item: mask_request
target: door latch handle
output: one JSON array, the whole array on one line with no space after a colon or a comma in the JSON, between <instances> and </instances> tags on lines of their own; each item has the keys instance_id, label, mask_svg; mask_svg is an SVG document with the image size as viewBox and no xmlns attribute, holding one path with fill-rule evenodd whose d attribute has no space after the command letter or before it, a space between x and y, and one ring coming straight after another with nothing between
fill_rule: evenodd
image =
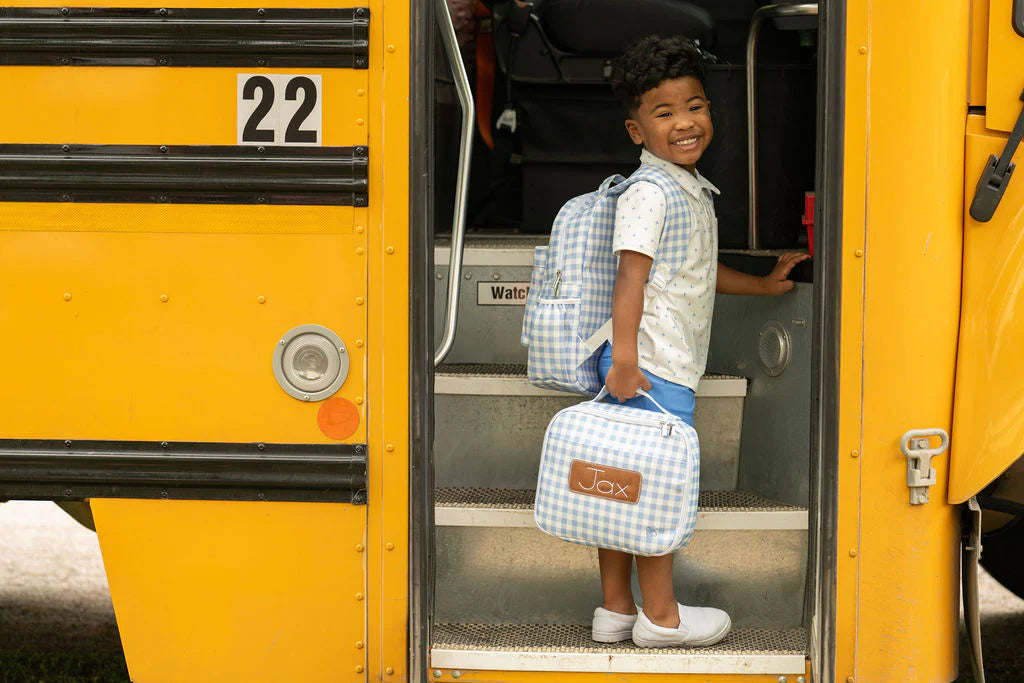
<instances>
[{"instance_id":1,"label":"door latch handle","mask_svg":"<svg viewBox=\"0 0 1024 683\"><path fill-rule=\"evenodd\" d=\"M1015 167L1011 160L1024 135L1024 107L1019 116L1000 156L991 155L977 183L975 195L969 210L970 216L979 222L987 222L992 218L1004 194ZM1019 98L1024 102L1024 91ZM1018 0L1021 6L1024 6L1024 1Z\"/></svg>"},{"instance_id":2,"label":"door latch handle","mask_svg":"<svg viewBox=\"0 0 1024 683\"><path fill-rule=\"evenodd\" d=\"M936 483L936 471L931 466L932 458L945 452L949 444L949 436L945 430L939 428L911 430L903 435L900 442L900 447L903 454L907 459L907 485L910 489L910 505L917 505L926 504L929 500L929 493L928 488ZM939 447L931 447L931 437L936 437L940 439Z\"/></svg>"}]
</instances>

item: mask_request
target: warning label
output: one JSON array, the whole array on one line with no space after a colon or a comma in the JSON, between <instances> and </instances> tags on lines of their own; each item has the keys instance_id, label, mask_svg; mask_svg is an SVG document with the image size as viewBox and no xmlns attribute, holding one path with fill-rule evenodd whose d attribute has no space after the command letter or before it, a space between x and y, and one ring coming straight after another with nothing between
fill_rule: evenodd
<instances>
[{"instance_id":1,"label":"warning label","mask_svg":"<svg viewBox=\"0 0 1024 683\"><path fill-rule=\"evenodd\" d=\"M525 306L526 300L529 290L530 282L478 282L477 305L498 305Z\"/></svg>"}]
</instances>

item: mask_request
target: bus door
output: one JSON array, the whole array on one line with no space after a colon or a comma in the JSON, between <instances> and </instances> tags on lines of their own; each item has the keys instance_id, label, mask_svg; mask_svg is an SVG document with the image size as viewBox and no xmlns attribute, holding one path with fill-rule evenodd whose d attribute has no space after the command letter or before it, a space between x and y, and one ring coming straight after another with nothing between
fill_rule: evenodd
<instances>
[{"instance_id":1,"label":"bus door","mask_svg":"<svg viewBox=\"0 0 1024 683\"><path fill-rule=\"evenodd\" d=\"M115 0L98 7L82 2L23 2L0 9L0 249L0 318L8 332L0 344L5 363L0 441L0 497L90 502L132 680L363 681L369 676L404 676L406 656L406 495L385 493L386 481L404 493L407 424L408 10L373 1L344 7L321 0L252 2Z\"/></svg>"}]
</instances>

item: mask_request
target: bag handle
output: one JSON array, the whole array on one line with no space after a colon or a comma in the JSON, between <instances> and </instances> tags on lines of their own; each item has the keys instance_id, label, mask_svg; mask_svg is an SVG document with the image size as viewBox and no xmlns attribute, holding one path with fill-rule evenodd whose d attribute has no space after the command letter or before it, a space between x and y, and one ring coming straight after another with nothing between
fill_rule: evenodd
<instances>
[{"instance_id":1,"label":"bag handle","mask_svg":"<svg viewBox=\"0 0 1024 683\"><path fill-rule=\"evenodd\" d=\"M638 388L637 390L637 394L643 396L649 400L665 414L675 419L678 419L678 417L666 409L659 403L645 390ZM605 384L594 399L592 399L592 402L601 402L602 399L610 395Z\"/></svg>"}]
</instances>

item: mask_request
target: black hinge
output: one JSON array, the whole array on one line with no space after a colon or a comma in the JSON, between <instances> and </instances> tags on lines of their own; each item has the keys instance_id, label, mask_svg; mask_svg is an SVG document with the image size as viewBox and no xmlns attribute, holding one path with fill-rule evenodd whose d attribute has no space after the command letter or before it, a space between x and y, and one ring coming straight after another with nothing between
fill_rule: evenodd
<instances>
[{"instance_id":1,"label":"black hinge","mask_svg":"<svg viewBox=\"0 0 1024 683\"><path fill-rule=\"evenodd\" d=\"M992 218L1000 202L1015 168L1011 161L1024 135L1024 108L1023 108L1000 156L990 155L989 160L976 186L976 193L969 210L971 217L980 222L987 222ZM1024 102L1024 91L1019 98Z\"/></svg>"}]
</instances>

